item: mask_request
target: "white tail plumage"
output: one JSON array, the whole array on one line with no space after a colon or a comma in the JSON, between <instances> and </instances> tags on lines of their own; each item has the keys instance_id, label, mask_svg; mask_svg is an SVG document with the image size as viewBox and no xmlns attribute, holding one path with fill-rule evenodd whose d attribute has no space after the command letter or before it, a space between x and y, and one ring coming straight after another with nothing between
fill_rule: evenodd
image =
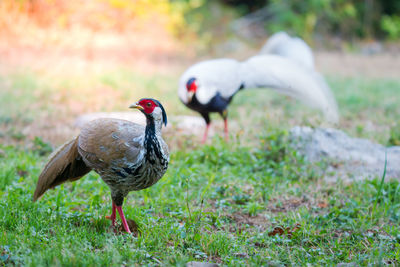
<instances>
[{"instance_id":1,"label":"white tail plumage","mask_svg":"<svg viewBox=\"0 0 400 267\"><path fill-rule=\"evenodd\" d=\"M289 36L286 32L277 32L268 39L265 44L261 49L259 53L261 55L270 54L284 57L294 61L301 65L310 69L314 70L314 57L311 49L304 40L297 37L293 37Z\"/></svg>"},{"instance_id":2,"label":"white tail plumage","mask_svg":"<svg viewBox=\"0 0 400 267\"><path fill-rule=\"evenodd\" d=\"M336 102L329 88L321 76L316 72L306 68L301 67L297 63L283 57L272 55L259 55L242 62L240 71L242 80L246 88L271 88L278 92L298 99L310 106L322 110L328 122L334 123L338 123L338 114Z\"/></svg>"}]
</instances>

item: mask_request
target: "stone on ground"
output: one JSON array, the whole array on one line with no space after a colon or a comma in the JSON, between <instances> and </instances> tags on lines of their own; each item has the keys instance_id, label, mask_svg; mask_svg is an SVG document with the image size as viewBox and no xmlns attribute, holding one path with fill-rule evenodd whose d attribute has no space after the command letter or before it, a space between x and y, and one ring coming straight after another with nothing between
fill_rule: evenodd
<instances>
[{"instance_id":1,"label":"stone on ground","mask_svg":"<svg viewBox=\"0 0 400 267\"><path fill-rule=\"evenodd\" d=\"M291 129L290 134L290 139L293 146L303 155L312 162L318 162L325 159L329 166L326 174L332 173L331 178L367 179L380 178L384 172L385 160L385 150L387 153L387 164L386 179L395 179L400 180L400 146L387 147L370 141L365 139L351 137L339 130L335 129L330 129L303 127L298 126Z\"/></svg>"}]
</instances>

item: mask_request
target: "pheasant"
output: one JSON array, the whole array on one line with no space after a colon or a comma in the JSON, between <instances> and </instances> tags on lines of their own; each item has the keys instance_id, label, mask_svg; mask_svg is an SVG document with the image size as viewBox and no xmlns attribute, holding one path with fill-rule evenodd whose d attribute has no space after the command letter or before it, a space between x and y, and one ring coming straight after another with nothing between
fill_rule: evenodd
<instances>
[{"instance_id":1,"label":"pheasant","mask_svg":"<svg viewBox=\"0 0 400 267\"><path fill-rule=\"evenodd\" d=\"M318 108L322 110L329 121L334 123L338 121L337 105L328 85L325 82L321 75L312 69L307 68L293 60L282 56L272 55L258 55L252 57L245 61L241 62L231 59L226 58L209 60L198 63L188 68L182 75L179 81L178 94L181 101L189 108L200 113L206 123L206 127L202 141L204 143L207 138L210 125L210 119L209 114L215 112L219 113L222 117L224 121L224 126L225 138L228 139L228 135L227 110L228 106L237 92L243 89L252 88L271 88L278 92L301 100L310 106Z\"/></svg>"},{"instance_id":2,"label":"pheasant","mask_svg":"<svg viewBox=\"0 0 400 267\"><path fill-rule=\"evenodd\" d=\"M91 121L84 126L79 136L60 147L50 158L39 177L33 198L34 202L43 195L47 190L65 182L78 180L93 169L111 189L112 211L110 218L115 227L116 211L118 211L124 228L126 232L131 233L122 209L124 199L130 191L138 191L154 185L166 172L169 160L169 150L161 135L162 124L167 125L167 114L159 101L149 98L144 98L129 107L139 109L146 117L146 127L125 120L115 119L99 119Z\"/></svg>"}]
</instances>

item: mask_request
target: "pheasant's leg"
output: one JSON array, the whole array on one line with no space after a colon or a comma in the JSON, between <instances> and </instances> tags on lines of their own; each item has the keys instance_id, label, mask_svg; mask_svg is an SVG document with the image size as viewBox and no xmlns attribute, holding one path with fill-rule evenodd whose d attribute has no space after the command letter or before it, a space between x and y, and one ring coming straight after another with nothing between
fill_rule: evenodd
<instances>
[{"instance_id":1,"label":"pheasant's leg","mask_svg":"<svg viewBox=\"0 0 400 267\"><path fill-rule=\"evenodd\" d=\"M210 120L209 113L200 113L201 115L204 119L206 123L206 127L202 141L203 145L206 141L208 136L209 126L210 128L210 123L211 121Z\"/></svg>"},{"instance_id":2,"label":"pheasant's leg","mask_svg":"<svg viewBox=\"0 0 400 267\"><path fill-rule=\"evenodd\" d=\"M122 206L116 206L116 210L117 209L119 214L122 221L123 226L126 232L131 233L130 229L127 222L122 209Z\"/></svg>"},{"instance_id":3,"label":"pheasant's leg","mask_svg":"<svg viewBox=\"0 0 400 267\"><path fill-rule=\"evenodd\" d=\"M228 114L227 110L223 110L225 111L220 112L220 114L224 121L224 130L225 140L227 141L229 140L228 123L227 118Z\"/></svg>"},{"instance_id":4,"label":"pheasant's leg","mask_svg":"<svg viewBox=\"0 0 400 267\"><path fill-rule=\"evenodd\" d=\"M112 212L111 216L106 216L106 219L110 219L112 222L112 226L115 227L116 217L116 206L113 200L112 205Z\"/></svg>"},{"instance_id":5,"label":"pheasant's leg","mask_svg":"<svg viewBox=\"0 0 400 267\"><path fill-rule=\"evenodd\" d=\"M207 124L206 127L203 137L202 141L203 145L206 141L208 136L208 132L209 130L210 124Z\"/></svg>"},{"instance_id":6,"label":"pheasant's leg","mask_svg":"<svg viewBox=\"0 0 400 267\"><path fill-rule=\"evenodd\" d=\"M227 118L225 118L224 121L224 126L225 140L228 141L229 139L228 125Z\"/></svg>"}]
</instances>

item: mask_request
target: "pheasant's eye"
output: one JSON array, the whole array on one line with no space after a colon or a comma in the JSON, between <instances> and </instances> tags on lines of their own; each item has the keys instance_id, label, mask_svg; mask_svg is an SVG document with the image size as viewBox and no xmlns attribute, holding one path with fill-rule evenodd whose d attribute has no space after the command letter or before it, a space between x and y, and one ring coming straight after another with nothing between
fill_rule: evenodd
<instances>
[{"instance_id":1,"label":"pheasant's eye","mask_svg":"<svg viewBox=\"0 0 400 267\"><path fill-rule=\"evenodd\" d=\"M149 101L146 105L147 107L151 107L151 103Z\"/></svg>"}]
</instances>

